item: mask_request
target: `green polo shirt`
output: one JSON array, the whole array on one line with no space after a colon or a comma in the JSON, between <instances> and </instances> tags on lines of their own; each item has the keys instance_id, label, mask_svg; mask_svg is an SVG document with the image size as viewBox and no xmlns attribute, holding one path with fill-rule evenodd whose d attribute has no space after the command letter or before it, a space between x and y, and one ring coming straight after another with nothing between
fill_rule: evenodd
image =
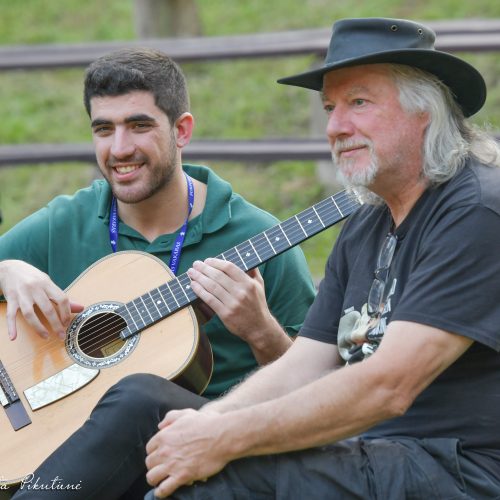
<instances>
[{"instance_id":1,"label":"green polo shirt","mask_svg":"<svg viewBox=\"0 0 500 500\"><path fill-rule=\"evenodd\" d=\"M21 259L47 273L58 286L65 289L89 266L111 252L108 227L111 190L105 180L96 180L87 188L78 191L72 196L58 196L45 207L23 220L0 238L0 259ZM273 216L246 201L232 190L231 185L219 177L210 169L202 166L184 165L186 173L208 185L206 202L203 212L189 222L177 274L185 273L194 261L216 256L279 222ZM291 336L296 334L314 297L315 291L302 251L297 247L259 266L265 282L266 296L271 312ZM256 367L256 361L248 345L226 329L218 317L214 316L204 327L212 346L214 357L214 373L204 395L211 398L219 395L238 382L250 371ZM167 264L177 233L163 235L150 242L132 228L120 221L119 228L118 251L134 250L151 253Z\"/></svg>"}]
</instances>

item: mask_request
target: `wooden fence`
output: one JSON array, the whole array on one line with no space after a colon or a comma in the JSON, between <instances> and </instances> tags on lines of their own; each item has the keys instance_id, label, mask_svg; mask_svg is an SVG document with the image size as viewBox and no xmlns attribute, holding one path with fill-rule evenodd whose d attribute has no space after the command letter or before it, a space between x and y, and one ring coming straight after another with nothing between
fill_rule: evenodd
<instances>
[{"instance_id":1,"label":"wooden fence","mask_svg":"<svg viewBox=\"0 0 500 500\"><path fill-rule=\"evenodd\" d=\"M0 47L0 71L51 69L85 66L101 55L123 47L146 46L163 50L178 62L214 61L227 59L277 57L313 54L323 58L331 35L331 29L314 29L232 36L193 38L138 40L122 42L101 42L97 43L8 46ZM280 139L243 141L225 140L196 140L186 148L183 157L187 160L234 160L269 161L289 159L303 159L318 160L330 158L329 147L323 139ZM500 19L426 22L437 34L436 48L449 52L487 52L500 50ZM66 144L28 144L0 146L0 167L10 165L79 161L94 162L92 144Z\"/></svg>"}]
</instances>

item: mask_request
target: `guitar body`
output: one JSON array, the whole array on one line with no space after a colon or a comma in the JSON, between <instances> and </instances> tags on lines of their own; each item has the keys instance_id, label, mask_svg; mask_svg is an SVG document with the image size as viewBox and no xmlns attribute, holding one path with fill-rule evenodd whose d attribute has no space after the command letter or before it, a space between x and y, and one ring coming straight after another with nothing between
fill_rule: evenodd
<instances>
[{"instance_id":1,"label":"guitar body","mask_svg":"<svg viewBox=\"0 0 500 500\"><path fill-rule=\"evenodd\" d=\"M66 343L52 333L48 340L41 339L18 315L18 338L14 341L9 340L6 327L6 303L0 303L0 361L8 380L13 386L26 415L31 422L15 430L5 404L0 409L0 430L1 442L0 465L0 483L15 484L34 471L42 461L83 424L98 401L109 388L125 376L135 373L149 373L170 379L195 392L202 392L210 379L213 361L210 346L204 333L200 331L193 308L186 307L155 323L128 340L121 340L117 332L96 343L94 339L107 329L102 327L119 318L113 312L114 308L171 280L173 276L168 268L156 258L142 252L119 252L98 261L75 280L66 291L71 300L86 306L85 311L76 316L68 330ZM102 322L97 330L83 330L96 321ZM79 371L82 365L85 374L83 383ZM85 318L78 323L78 317Z\"/></svg>"}]
</instances>

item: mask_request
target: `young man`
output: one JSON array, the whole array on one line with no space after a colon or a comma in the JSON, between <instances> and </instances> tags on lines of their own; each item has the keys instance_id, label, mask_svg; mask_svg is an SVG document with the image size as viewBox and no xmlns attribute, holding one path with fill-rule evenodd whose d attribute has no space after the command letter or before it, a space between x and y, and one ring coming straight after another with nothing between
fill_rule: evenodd
<instances>
[{"instance_id":1,"label":"young man","mask_svg":"<svg viewBox=\"0 0 500 500\"><path fill-rule=\"evenodd\" d=\"M0 290L7 300L8 333L13 342L18 335L16 317L20 313L41 337L56 335L64 339L70 318L87 304L72 304L63 290L88 267L113 251L138 250L154 255L167 264L176 275L188 271L197 280L192 289L203 301L205 314L209 309L215 313L204 327L213 347L214 373L202 398L158 377L143 375L130 376L109 391L85 424L42 468L36 476L41 483L49 483L57 475L67 483L81 484L81 498L113 498L127 491L137 477L145 488L145 444L168 409L199 405L224 392L257 366L274 360L287 350L300 327L314 296L314 289L302 252L296 248L246 273L230 262L211 258L276 224L277 220L231 191L231 186L205 167L181 164L181 151L191 138L194 122L189 110L189 99L185 79L179 67L161 52L149 50L124 50L100 58L88 68L85 81L85 106L90 117L97 162L104 178L71 196L58 197L0 238ZM153 429L144 431L141 454L123 474L118 474L129 450L137 448L137 428L146 425ZM44 315L47 325L34 313L38 309ZM44 493L52 498L57 492L49 490ZM100 484L111 490L99 490ZM117 475L115 483L108 478Z\"/></svg>"},{"instance_id":2,"label":"young man","mask_svg":"<svg viewBox=\"0 0 500 500\"><path fill-rule=\"evenodd\" d=\"M500 149L493 139L471 126L466 119L482 107L486 94L484 80L474 68L459 58L434 50L434 33L422 25L402 19L346 19L335 23L324 67L279 81L320 91L328 119L327 132L334 164L345 183L360 192L367 202L347 221L327 263L326 274L296 342L281 358L267 365L226 396L197 410L170 411L147 446L147 478L158 498L194 499L245 498L300 500L306 498L394 498L497 498L500 487L500 407L497 396L500 383L500 263L497 250L500 246Z\"/></svg>"}]
</instances>

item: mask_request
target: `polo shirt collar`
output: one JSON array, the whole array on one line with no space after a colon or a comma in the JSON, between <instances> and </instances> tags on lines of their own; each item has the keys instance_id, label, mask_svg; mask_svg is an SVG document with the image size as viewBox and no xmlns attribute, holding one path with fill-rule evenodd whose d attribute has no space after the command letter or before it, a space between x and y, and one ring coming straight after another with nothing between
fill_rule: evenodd
<instances>
[{"instance_id":1,"label":"polo shirt collar","mask_svg":"<svg viewBox=\"0 0 500 500\"><path fill-rule=\"evenodd\" d=\"M188 236L193 235L195 240L199 241L202 235L215 232L227 224L231 218L231 207L230 203L233 193L231 185L213 172L210 168L198 165L184 164L183 169L189 176L207 184L207 195L203 212L198 216L190 221L188 234L186 240L186 244L195 242ZM102 219L104 223L109 224L109 215L112 193L109 184L104 180L95 180L94 185L98 193L98 205L97 209L98 217Z\"/></svg>"}]
</instances>

